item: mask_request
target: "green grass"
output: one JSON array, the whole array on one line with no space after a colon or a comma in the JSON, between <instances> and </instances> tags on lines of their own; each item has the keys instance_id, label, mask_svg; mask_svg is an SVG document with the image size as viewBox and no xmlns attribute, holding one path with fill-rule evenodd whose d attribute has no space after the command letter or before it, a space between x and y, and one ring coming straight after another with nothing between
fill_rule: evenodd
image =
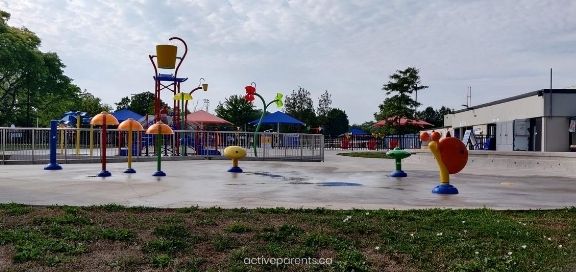
<instances>
[{"instance_id":1,"label":"green grass","mask_svg":"<svg viewBox=\"0 0 576 272\"><path fill-rule=\"evenodd\" d=\"M354 152L342 153L338 153L337 155L353 157L372 158L393 159L389 157L387 157L385 152L382 152L375 151L371 152Z\"/></svg>"},{"instance_id":2,"label":"green grass","mask_svg":"<svg viewBox=\"0 0 576 272\"><path fill-rule=\"evenodd\" d=\"M33 270L68 271L87 270L101 270L139 271L154 269L176 271L448 271L576 271L576 208L541 211L497 211L485 209L463 210L449 210L441 209L400 211L392 210L356 210L296 209L203 209L199 208L177 209L127 208L117 205L109 205L98 207L75 207L63 206L37 207L14 204L0 204L0 246L11 265L5 269L16 271ZM331 258L331 265L296 265L274 264L244 265L245 258L263 257L278 258Z\"/></svg>"}]
</instances>

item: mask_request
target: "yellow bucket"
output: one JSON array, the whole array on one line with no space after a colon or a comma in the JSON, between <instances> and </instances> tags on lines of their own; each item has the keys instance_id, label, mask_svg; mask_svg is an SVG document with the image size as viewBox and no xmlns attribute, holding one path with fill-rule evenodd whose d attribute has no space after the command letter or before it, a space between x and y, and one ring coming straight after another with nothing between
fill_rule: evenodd
<instances>
[{"instance_id":1,"label":"yellow bucket","mask_svg":"<svg viewBox=\"0 0 576 272\"><path fill-rule=\"evenodd\" d=\"M177 47L173 45L157 45L156 48L156 52L157 58L158 68L167 69L175 69L177 51Z\"/></svg>"}]
</instances>

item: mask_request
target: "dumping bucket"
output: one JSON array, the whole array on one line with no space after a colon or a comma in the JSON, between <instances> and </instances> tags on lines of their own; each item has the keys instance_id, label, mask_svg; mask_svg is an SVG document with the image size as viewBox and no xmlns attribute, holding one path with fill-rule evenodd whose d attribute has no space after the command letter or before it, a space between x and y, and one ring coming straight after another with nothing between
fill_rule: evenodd
<instances>
[{"instance_id":1,"label":"dumping bucket","mask_svg":"<svg viewBox=\"0 0 576 272\"><path fill-rule=\"evenodd\" d=\"M167 69L175 69L177 51L177 47L173 45L157 45L156 47L156 51L158 66L158 68Z\"/></svg>"}]
</instances>

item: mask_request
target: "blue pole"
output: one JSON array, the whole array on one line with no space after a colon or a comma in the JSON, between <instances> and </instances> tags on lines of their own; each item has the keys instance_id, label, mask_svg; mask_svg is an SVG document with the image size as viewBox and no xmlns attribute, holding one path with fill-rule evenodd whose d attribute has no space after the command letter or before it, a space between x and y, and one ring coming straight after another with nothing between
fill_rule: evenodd
<instances>
[{"instance_id":1,"label":"blue pole","mask_svg":"<svg viewBox=\"0 0 576 272\"><path fill-rule=\"evenodd\" d=\"M50 133L50 163L43 169L46 170L61 170L62 168L57 162L56 158L57 142L57 126L59 121L57 120L52 120L50 124L51 128Z\"/></svg>"}]
</instances>

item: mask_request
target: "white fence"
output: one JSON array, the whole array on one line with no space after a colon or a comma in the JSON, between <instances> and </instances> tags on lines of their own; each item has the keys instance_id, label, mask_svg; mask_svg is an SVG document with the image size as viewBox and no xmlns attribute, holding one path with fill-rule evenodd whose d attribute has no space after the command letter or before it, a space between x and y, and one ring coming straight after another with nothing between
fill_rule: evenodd
<instances>
[{"instance_id":1,"label":"white fence","mask_svg":"<svg viewBox=\"0 0 576 272\"><path fill-rule=\"evenodd\" d=\"M279 133L257 133L255 151L253 146L255 138L253 132L203 131L175 130L175 134L163 136L161 150L163 156L168 160L212 158L222 158L224 148L233 145L241 146L247 150L247 160L280 160L303 161L324 161L324 139L322 135L314 134ZM0 127L0 164L15 163L47 163L49 159L49 144L50 128L12 128ZM99 162L101 153L101 129L94 129L58 128L57 159L59 163L92 162ZM127 152L128 133L114 129L107 129L107 146L106 155L110 161L126 161ZM133 142L132 146L134 161L154 160L157 136L141 133L133 133Z\"/></svg>"}]
</instances>

